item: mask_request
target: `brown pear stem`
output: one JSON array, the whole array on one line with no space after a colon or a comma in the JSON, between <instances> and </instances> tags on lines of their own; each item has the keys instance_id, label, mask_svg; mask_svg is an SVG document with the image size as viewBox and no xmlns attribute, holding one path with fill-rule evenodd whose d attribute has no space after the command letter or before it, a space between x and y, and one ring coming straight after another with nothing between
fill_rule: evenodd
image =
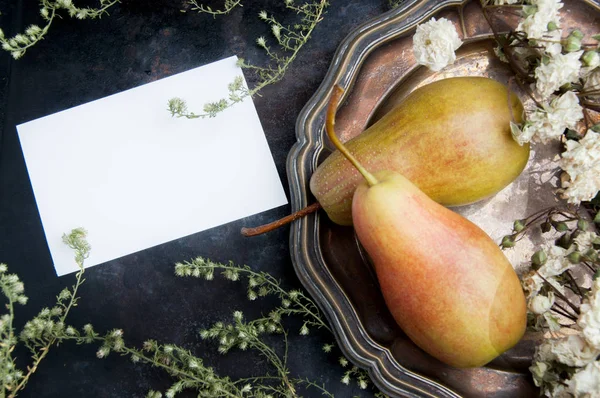
<instances>
[{"instance_id":1,"label":"brown pear stem","mask_svg":"<svg viewBox=\"0 0 600 398\"><path fill-rule=\"evenodd\" d=\"M270 223L256 227L250 228L245 227L241 229L241 233L246 237L250 237L260 235L269 232L294 221L299 218L303 217L307 215L315 212L321 208L320 202L316 202L296 212L285 217Z\"/></svg>"},{"instance_id":2,"label":"brown pear stem","mask_svg":"<svg viewBox=\"0 0 600 398\"><path fill-rule=\"evenodd\" d=\"M335 117L337 109L341 101L344 90L339 85L335 85L328 105L326 121L326 131L329 138L337 149L343 154L364 177L369 185L372 186L378 183L378 180L361 165L358 161L347 149L336 136L334 127L335 125Z\"/></svg>"}]
</instances>

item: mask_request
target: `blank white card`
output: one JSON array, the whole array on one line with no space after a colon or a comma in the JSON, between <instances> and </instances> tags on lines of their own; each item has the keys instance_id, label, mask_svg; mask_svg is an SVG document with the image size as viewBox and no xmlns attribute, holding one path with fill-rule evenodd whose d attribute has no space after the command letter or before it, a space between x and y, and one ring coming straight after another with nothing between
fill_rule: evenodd
<instances>
[{"instance_id":1,"label":"blank white card","mask_svg":"<svg viewBox=\"0 0 600 398\"><path fill-rule=\"evenodd\" d=\"M167 110L167 100L176 96L186 99L190 110L200 114L205 103L228 97L227 85L243 73L236 65L236 56L17 126L22 148L45 234L57 274L63 275L77 270L72 251L62 243L61 236L77 226L87 229L92 252L85 266L95 265L175 239L286 204L287 200L252 100L248 98L213 118L190 120L172 117Z\"/></svg>"}]
</instances>

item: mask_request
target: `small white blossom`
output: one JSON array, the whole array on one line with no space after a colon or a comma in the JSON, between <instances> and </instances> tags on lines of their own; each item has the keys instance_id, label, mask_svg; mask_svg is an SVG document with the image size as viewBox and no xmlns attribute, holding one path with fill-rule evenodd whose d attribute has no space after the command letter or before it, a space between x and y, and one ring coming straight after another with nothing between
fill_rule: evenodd
<instances>
[{"instance_id":1,"label":"small white blossom","mask_svg":"<svg viewBox=\"0 0 600 398\"><path fill-rule=\"evenodd\" d=\"M558 54L550 58L547 64L542 63L535 69L536 87L537 90L543 98L547 98L564 84L575 82L579 79L579 73L581 66L579 59L584 51L578 51L565 54Z\"/></svg>"},{"instance_id":2,"label":"small white blossom","mask_svg":"<svg viewBox=\"0 0 600 398\"><path fill-rule=\"evenodd\" d=\"M300 331L300 335L307 335L309 334L309 330L307 326L306 325L305 323L301 328Z\"/></svg>"},{"instance_id":3,"label":"small white blossom","mask_svg":"<svg viewBox=\"0 0 600 398\"><path fill-rule=\"evenodd\" d=\"M240 311L235 311L233 314L233 316L234 320L239 321L237 322L242 321L243 317L243 313Z\"/></svg>"},{"instance_id":4,"label":"small white blossom","mask_svg":"<svg viewBox=\"0 0 600 398\"><path fill-rule=\"evenodd\" d=\"M566 128L574 129L579 121L583 118L583 109L579 104L579 100L576 94L569 90L567 93L555 98L548 104L544 104L543 108L538 108L528 117L524 127L518 135L512 134L516 141L521 145L532 140L546 144L552 140L560 137Z\"/></svg>"},{"instance_id":5,"label":"small white blossom","mask_svg":"<svg viewBox=\"0 0 600 398\"><path fill-rule=\"evenodd\" d=\"M531 4L537 8L536 12L528 16L518 25L517 30L525 32L527 35L528 39L542 39L548 31L548 26L551 22L559 26L559 10L564 6L560 0L532 0Z\"/></svg>"},{"instance_id":6,"label":"small white blossom","mask_svg":"<svg viewBox=\"0 0 600 398\"><path fill-rule=\"evenodd\" d=\"M350 381L350 379L349 375L345 374L341 380L341 384L342 382L343 384L348 385Z\"/></svg>"},{"instance_id":7,"label":"small white blossom","mask_svg":"<svg viewBox=\"0 0 600 398\"><path fill-rule=\"evenodd\" d=\"M431 20L423 24L417 26L416 32L413 38L413 51L418 64L426 66L433 71L439 71L447 65L454 63L456 59L455 52L462 44L457 32L452 22L444 18L437 20L433 17Z\"/></svg>"},{"instance_id":8,"label":"small white blossom","mask_svg":"<svg viewBox=\"0 0 600 398\"><path fill-rule=\"evenodd\" d=\"M240 391L242 393L249 393L251 391L252 387L250 384L245 384L247 385L244 385Z\"/></svg>"},{"instance_id":9,"label":"small white blossom","mask_svg":"<svg viewBox=\"0 0 600 398\"><path fill-rule=\"evenodd\" d=\"M102 347L97 351L96 356L101 359L105 357L110 353L110 349L107 347Z\"/></svg>"},{"instance_id":10,"label":"small white blossom","mask_svg":"<svg viewBox=\"0 0 600 398\"><path fill-rule=\"evenodd\" d=\"M571 335L564 338L548 341L542 344L549 344L550 346L549 350L551 355L551 359L569 366L573 366L582 367L595 360L596 357L600 354L600 350L595 349L593 346L589 345L583 337L579 335Z\"/></svg>"},{"instance_id":11,"label":"small white blossom","mask_svg":"<svg viewBox=\"0 0 600 398\"><path fill-rule=\"evenodd\" d=\"M550 309L554 303L555 299L553 292L549 292L548 296L541 295L537 295L530 300L528 304L528 308L532 313L540 315L550 310Z\"/></svg>"},{"instance_id":12,"label":"small white blossom","mask_svg":"<svg viewBox=\"0 0 600 398\"><path fill-rule=\"evenodd\" d=\"M557 29L549 32L546 32L540 40L538 40L538 45L544 48L546 54L551 56L555 56L562 52L562 46L561 42L562 36L562 29Z\"/></svg>"},{"instance_id":13,"label":"small white blossom","mask_svg":"<svg viewBox=\"0 0 600 398\"><path fill-rule=\"evenodd\" d=\"M568 384L570 391L575 397L596 398L600 398L600 361L596 361L586 365L585 367L574 374L568 382Z\"/></svg>"},{"instance_id":14,"label":"small white blossom","mask_svg":"<svg viewBox=\"0 0 600 398\"><path fill-rule=\"evenodd\" d=\"M576 245L577 245L578 251L584 253L588 250L592 248L593 241L599 236L595 233L590 231L581 231L573 240Z\"/></svg>"},{"instance_id":15,"label":"small white blossom","mask_svg":"<svg viewBox=\"0 0 600 398\"><path fill-rule=\"evenodd\" d=\"M600 135L589 129L587 133L580 141L568 140L565 145L566 149L561 158L560 167L570 176L570 180L563 185L566 189L563 195L569 202L577 204L583 201L592 200L600 189Z\"/></svg>"},{"instance_id":16,"label":"small white blossom","mask_svg":"<svg viewBox=\"0 0 600 398\"><path fill-rule=\"evenodd\" d=\"M359 388L364 390L365 389L369 386L368 385L366 381L367 380L362 379L360 381L359 379L358 385L359 383Z\"/></svg>"},{"instance_id":17,"label":"small white blossom","mask_svg":"<svg viewBox=\"0 0 600 398\"><path fill-rule=\"evenodd\" d=\"M592 287L592 289L581 305L580 310L580 315L578 321L578 326L582 328L582 333L587 342L600 352L600 278L596 278Z\"/></svg>"},{"instance_id":18,"label":"small white blossom","mask_svg":"<svg viewBox=\"0 0 600 398\"><path fill-rule=\"evenodd\" d=\"M547 254L547 258L546 263L539 268L538 272L543 278L548 279L548 278L560 275L566 271L574 266L566 257L570 251L558 246L554 245L546 250Z\"/></svg>"},{"instance_id":19,"label":"small white blossom","mask_svg":"<svg viewBox=\"0 0 600 398\"><path fill-rule=\"evenodd\" d=\"M509 4L507 5L515 4L520 0L494 0L494 5L504 5Z\"/></svg>"},{"instance_id":20,"label":"small white blossom","mask_svg":"<svg viewBox=\"0 0 600 398\"><path fill-rule=\"evenodd\" d=\"M543 383L544 377L548 371L549 367L549 365L545 362L540 362L542 361L538 362L534 362L532 366L531 365L529 369L533 377L534 382L536 386L540 387Z\"/></svg>"}]
</instances>

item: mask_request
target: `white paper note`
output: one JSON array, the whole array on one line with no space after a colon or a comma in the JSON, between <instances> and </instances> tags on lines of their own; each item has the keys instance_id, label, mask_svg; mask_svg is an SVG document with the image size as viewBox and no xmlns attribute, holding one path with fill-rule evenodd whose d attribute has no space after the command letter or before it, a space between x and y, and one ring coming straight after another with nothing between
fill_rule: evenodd
<instances>
[{"instance_id":1,"label":"white paper note","mask_svg":"<svg viewBox=\"0 0 600 398\"><path fill-rule=\"evenodd\" d=\"M236 56L17 126L21 144L49 248L58 276L77 270L72 251L61 242L62 234L76 227L85 227L93 251L85 266L95 265L175 239L286 204L287 200L252 100L248 98L213 118L189 120L171 117L167 110L167 100L176 96L186 99L190 110L200 113L204 104L227 96L227 85L243 73L236 65Z\"/></svg>"}]
</instances>

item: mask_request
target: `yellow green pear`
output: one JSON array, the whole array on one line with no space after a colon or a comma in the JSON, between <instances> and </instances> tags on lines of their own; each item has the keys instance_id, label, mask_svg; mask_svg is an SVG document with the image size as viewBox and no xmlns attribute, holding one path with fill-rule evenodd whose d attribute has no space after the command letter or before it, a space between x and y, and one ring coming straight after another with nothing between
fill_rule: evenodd
<instances>
[{"instance_id":1,"label":"yellow green pear","mask_svg":"<svg viewBox=\"0 0 600 398\"><path fill-rule=\"evenodd\" d=\"M358 136L345 144L350 152L371 172L386 170L399 172L435 201L446 206L465 205L493 195L513 181L523 170L528 160L530 151L528 145L521 146L513 140L510 130L510 120L520 123L523 111L522 105L517 96L509 92L506 86L489 78L477 77L457 77L442 80L426 85L414 91L390 112ZM333 222L343 225L352 225L351 206L353 193L362 179L361 175L344 157L340 152L336 150L317 169L310 179L310 189Z\"/></svg>"}]
</instances>

